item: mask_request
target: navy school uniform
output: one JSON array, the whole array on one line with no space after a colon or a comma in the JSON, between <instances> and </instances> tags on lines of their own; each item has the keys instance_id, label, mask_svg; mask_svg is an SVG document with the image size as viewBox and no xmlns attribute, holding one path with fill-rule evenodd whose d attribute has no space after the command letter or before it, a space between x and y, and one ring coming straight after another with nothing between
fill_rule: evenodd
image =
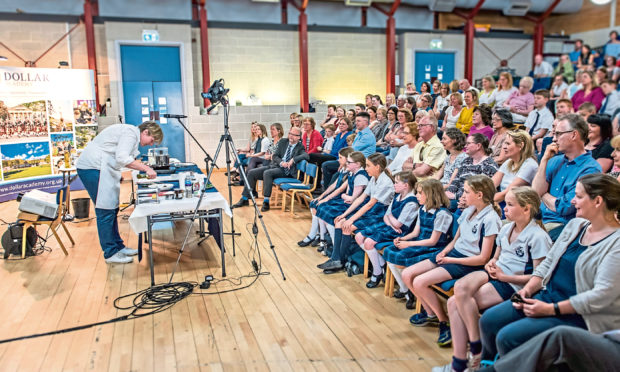
<instances>
[{"instance_id":1,"label":"navy school uniform","mask_svg":"<svg viewBox=\"0 0 620 372\"><path fill-rule=\"evenodd\" d=\"M502 226L501 217L497 214L492 205L488 205L471 219L470 218L475 211L475 207L469 207L463 211L458 220L460 235L453 248L445 257L463 258L475 256L480 254L484 237L498 234ZM445 269L450 275L452 279L458 279L472 272L484 269L484 265L478 266L470 266L458 264L438 264L438 266ZM431 257L430 261L436 264L435 257Z\"/></svg>"},{"instance_id":2,"label":"navy school uniform","mask_svg":"<svg viewBox=\"0 0 620 372\"><path fill-rule=\"evenodd\" d=\"M349 172L345 169L338 171L338 177L336 181L336 185L334 190L335 190L342 186L342 185L347 178L347 176ZM317 199L313 199L310 203L310 208L312 208L317 209L318 205L318 201Z\"/></svg>"},{"instance_id":3,"label":"navy school uniform","mask_svg":"<svg viewBox=\"0 0 620 372\"><path fill-rule=\"evenodd\" d=\"M361 230L361 234L365 237L369 238L378 243L391 241L397 237L402 236L409 233L411 226L418 214L419 205L418 201L413 192L406 194L401 200L400 195L393 198L392 202L386 211L386 215L390 214L399 221L402 225L400 229L403 232L399 233L385 223L382 219L376 223L372 224Z\"/></svg>"},{"instance_id":4,"label":"navy school uniform","mask_svg":"<svg viewBox=\"0 0 620 372\"><path fill-rule=\"evenodd\" d=\"M432 236L433 231L440 231L441 233L439 240L434 246L423 246L403 248L402 250L395 247L393 243L386 247L383 252L383 257L387 262L406 267L433 257L446 246L451 241L450 234L452 229L453 217L449 210L444 207L427 211L425 206L419 209L417 222L420 226L420 235L413 240L418 241L428 239Z\"/></svg>"},{"instance_id":5,"label":"navy school uniform","mask_svg":"<svg viewBox=\"0 0 620 372\"><path fill-rule=\"evenodd\" d=\"M515 226L514 222L504 225L501 229L496 239L496 243L501 250L496 264L506 275L525 275L532 274L534 269L533 260L546 257L547 253L551 246L552 242L547 232L542 228L533 219L529 223L512 243L510 243L510 236ZM508 300L514 293L522 288L521 285L490 279L489 281L494 287L503 300Z\"/></svg>"},{"instance_id":6,"label":"navy school uniform","mask_svg":"<svg viewBox=\"0 0 620 372\"><path fill-rule=\"evenodd\" d=\"M394 185L392 179L384 172L382 172L377 179L372 178L363 192L367 197L376 199L377 201L374 205L352 224L359 230L363 229L382 220L387 210L391 203L394 196ZM361 204L351 215L355 213L366 204L366 202Z\"/></svg>"},{"instance_id":7,"label":"navy school uniform","mask_svg":"<svg viewBox=\"0 0 620 372\"><path fill-rule=\"evenodd\" d=\"M335 198L318 206L316 216L329 224L333 224L334 219L346 211L350 205L344 202L343 198ZM348 187L346 193L349 196L353 195L354 189L357 186L367 186L370 178L365 170L361 169L353 175L349 175L347 179Z\"/></svg>"}]
</instances>

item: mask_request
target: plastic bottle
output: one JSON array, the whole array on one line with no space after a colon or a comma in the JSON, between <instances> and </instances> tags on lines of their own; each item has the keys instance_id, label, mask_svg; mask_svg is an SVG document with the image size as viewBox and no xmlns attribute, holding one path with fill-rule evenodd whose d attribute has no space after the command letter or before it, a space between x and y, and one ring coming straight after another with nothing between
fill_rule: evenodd
<instances>
[{"instance_id":1,"label":"plastic bottle","mask_svg":"<svg viewBox=\"0 0 620 372\"><path fill-rule=\"evenodd\" d=\"M185 177L185 197L187 198L191 198L192 196L193 191L193 187L191 179L191 173L187 173Z\"/></svg>"}]
</instances>

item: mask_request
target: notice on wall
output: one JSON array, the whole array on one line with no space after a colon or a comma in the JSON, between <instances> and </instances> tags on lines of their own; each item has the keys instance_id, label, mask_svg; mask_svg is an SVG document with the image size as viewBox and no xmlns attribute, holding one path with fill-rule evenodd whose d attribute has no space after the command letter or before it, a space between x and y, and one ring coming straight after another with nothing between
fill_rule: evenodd
<instances>
[{"instance_id":1,"label":"notice on wall","mask_svg":"<svg viewBox=\"0 0 620 372\"><path fill-rule=\"evenodd\" d=\"M97 133L97 117L95 103L94 78L91 70L0 67L0 152L1 156L0 177L0 202L15 199L18 193L36 189L52 192L62 184L62 178L58 169L64 158L66 152L74 163L79 153Z\"/></svg>"}]
</instances>

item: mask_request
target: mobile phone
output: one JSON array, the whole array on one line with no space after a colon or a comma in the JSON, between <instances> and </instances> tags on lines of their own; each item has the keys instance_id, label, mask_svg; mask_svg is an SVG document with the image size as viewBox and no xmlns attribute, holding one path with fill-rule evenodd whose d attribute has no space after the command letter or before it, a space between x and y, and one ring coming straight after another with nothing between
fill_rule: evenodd
<instances>
[{"instance_id":1,"label":"mobile phone","mask_svg":"<svg viewBox=\"0 0 620 372\"><path fill-rule=\"evenodd\" d=\"M515 293L511 296L510 300L511 302L516 303L524 303L524 299L522 297L519 293Z\"/></svg>"}]
</instances>

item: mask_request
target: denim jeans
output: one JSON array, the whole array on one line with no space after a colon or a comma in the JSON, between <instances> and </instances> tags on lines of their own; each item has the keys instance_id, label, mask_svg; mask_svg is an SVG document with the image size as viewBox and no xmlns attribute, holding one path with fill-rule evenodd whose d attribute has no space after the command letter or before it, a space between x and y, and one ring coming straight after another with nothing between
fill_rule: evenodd
<instances>
[{"instance_id":1,"label":"denim jeans","mask_svg":"<svg viewBox=\"0 0 620 372\"><path fill-rule=\"evenodd\" d=\"M117 217L119 209L105 209L95 208L98 234L101 247L104 253L104 258L109 258L125 247L124 243L119 232ZM77 173L85 187L92 201L96 204L100 172L99 170L89 169L77 169Z\"/></svg>"}]
</instances>

